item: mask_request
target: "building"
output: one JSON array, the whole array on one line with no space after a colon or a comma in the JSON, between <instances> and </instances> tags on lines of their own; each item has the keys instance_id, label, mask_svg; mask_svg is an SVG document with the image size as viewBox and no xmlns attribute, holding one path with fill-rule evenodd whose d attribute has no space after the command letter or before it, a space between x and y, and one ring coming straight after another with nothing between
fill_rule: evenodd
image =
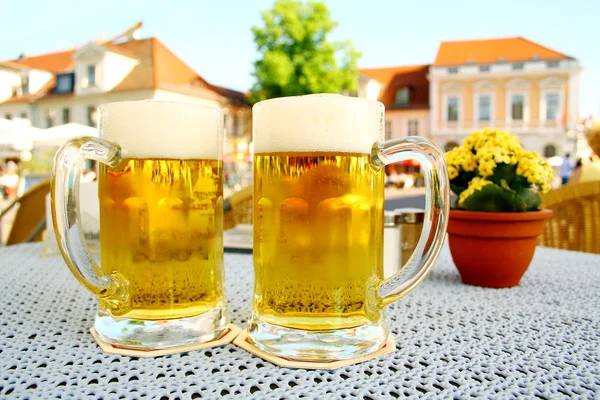
<instances>
[{"instance_id":1,"label":"building","mask_svg":"<svg viewBox=\"0 0 600 400\"><path fill-rule=\"evenodd\" d=\"M238 155L241 149L245 149L246 155L251 138L251 110L244 94L227 88L212 85L174 54L157 38L137 39L140 23L124 33L109 41L88 43L78 48L35 56L22 55L17 59L0 62L0 118L21 118L30 119L33 126L43 128L74 122L91 126L96 126L96 109L100 104L117 101L151 99L163 99L201 102L218 105L224 109L226 135L225 154L234 153Z\"/></svg>"},{"instance_id":2,"label":"building","mask_svg":"<svg viewBox=\"0 0 600 400\"><path fill-rule=\"evenodd\" d=\"M358 96L374 100L380 100L385 106L386 110L385 123L386 139L408 136L429 136L429 83L427 79L429 65L416 65L414 66L404 66L385 68L363 69L359 70L359 91Z\"/></svg>"},{"instance_id":3,"label":"building","mask_svg":"<svg viewBox=\"0 0 600 400\"><path fill-rule=\"evenodd\" d=\"M401 137L415 135L429 137L444 149L448 150L460 143L472 131L486 127L498 128L512 132L518 135L524 147L549 157L576 150L574 140L578 116L579 82L581 67L576 59L520 37L497 39L441 42L434 64L428 65L367 69L359 70L359 97L382 101L386 108L386 137Z\"/></svg>"},{"instance_id":4,"label":"building","mask_svg":"<svg viewBox=\"0 0 600 400\"><path fill-rule=\"evenodd\" d=\"M472 131L488 126L509 131L518 135L523 146L547 157L558 155L574 150L576 144L568 142L567 131L576 129L578 110L580 66L576 59L520 37L498 39L442 42L429 74L430 89L430 120L431 138L446 150L453 147Z\"/></svg>"}]
</instances>

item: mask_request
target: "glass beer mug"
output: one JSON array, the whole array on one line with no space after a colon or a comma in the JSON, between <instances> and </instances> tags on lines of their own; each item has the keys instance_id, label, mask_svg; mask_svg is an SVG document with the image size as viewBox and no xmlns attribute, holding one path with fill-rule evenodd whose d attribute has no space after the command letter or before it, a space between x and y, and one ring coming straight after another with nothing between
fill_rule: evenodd
<instances>
[{"instance_id":1,"label":"glass beer mug","mask_svg":"<svg viewBox=\"0 0 600 400\"><path fill-rule=\"evenodd\" d=\"M52 216L59 248L68 266L82 285L98 297L99 303L94 328L103 341L122 347L137 349L159 349L213 340L227 328L228 320L224 290L223 251L222 143L223 133L223 113L219 108L203 104L163 101L133 101L107 104L99 107L99 138L85 137L71 139L57 153L53 170L52 189ZM98 186L100 210L100 266L96 263L86 250L82 233L79 205L79 179L85 159L99 160Z\"/></svg>"},{"instance_id":2,"label":"glass beer mug","mask_svg":"<svg viewBox=\"0 0 600 400\"><path fill-rule=\"evenodd\" d=\"M413 137L384 141L384 106L379 102L336 95L309 95L273 99L257 103L253 108L254 152L254 256L255 281L252 314L248 326L248 336L257 347L272 354L291 359L313 361L327 361L358 357L378 350L386 341L388 334L385 306L409 293L426 277L439 253L445 236L449 209L449 181L443 153L435 144L425 138ZM427 206L421 237L412 256L403 268L387 281L383 277L384 165L415 157L420 163L425 177Z\"/></svg>"}]
</instances>

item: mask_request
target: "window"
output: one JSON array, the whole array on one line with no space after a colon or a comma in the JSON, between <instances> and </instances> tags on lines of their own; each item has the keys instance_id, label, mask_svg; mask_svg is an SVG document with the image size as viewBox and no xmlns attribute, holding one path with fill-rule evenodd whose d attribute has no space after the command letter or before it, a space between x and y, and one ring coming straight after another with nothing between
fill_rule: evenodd
<instances>
[{"instance_id":1,"label":"window","mask_svg":"<svg viewBox=\"0 0 600 400\"><path fill-rule=\"evenodd\" d=\"M240 136L239 131L239 119L236 113L233 113L232 118L232 134L235 138L236 137Z\"/></svg>"},{"instance_id":2,"label":"window","mask_svg":"<svg viewBox=\"0 0 600 400\"><path fill-rule=\"evenodd\" d=\"M447 142L444 147L444 150L447 152L453 149L454 148L459 146L457 142L451 141L449 142Z\"/></svg>"},{"instance_id":3,"label":"window","mask_svg":"<svg viewBox=\"0 0 600 400\"><path fill-rule=\"evenodd\" d=\"M458 73L458 67L450 67L452 68L448 68L448 73L450 74L454 74Z\"/></svg>"},{"instance_id":4,"label":"window","mask_svg":"<svg viewBox=\"0 0 600 400\"><path fill-rule=\"evenodd\" d=\"M385 140L387 140L391 139L392 135L391 129L392 127L391 121L386 121L385 124Z\"/></svg>"},{"instance_id":5,"label":"window","mask_svg":"<svg viewBox=\"0 0 600 400\"><path fill-rule=\"evenodd\" d=\"M22 94L24 95L28 95L29 93L29 80L28 76L22 76L21 80L21 84Z\"/></svg>"},{"instance_id":6,"label":"window","mask_svg":"<svg viewBox=\"0 0 600 400\"><path fill-rule=\"evenodd\" d=\"M491 117L491 100L490 96L479 96L478 101L478 120L481 121L490 121Z\"/></svg>"},{"instance_id":7,"label":"window","mask_svg":"<svg viewBox=\"0 0 600 400\"><path fill-rule=\"evenodd\" d=\"M95 127L96 125L96 107L94 106L88 106L87 109L87 122L88 126Z\"/></svg>"},{"instance_id":8,"label":"window","mask_svg":"<svg viewBox=\"0 0 600 400\"><path fill-rule=\"evenodd\" d=\"M556 156L557 151L556 150L556 146L552 145L553 144L549 144L544 147L544 157L548 158Z\"/></svg>"},{"instance_id":9,"label":"window","mask_svg":"<svg viewBox=\"0 0 600 400\"><path fill-rule=\"evenodd\" d=\"M47 110L46 113L46 127L49 128L53 126L54 126L54 114L53 110Z\"/></svg>"},{"instance_id":10,"label":"window","mask_svg":"<svg viewBox=\"0 0 600 400\"><path fill-rule=\"evenodd\" d=\"M524 101L525 103L524 95L512 95L511 102L511 119L517 121L522 121L524 118Z\"/></svg>"},{"instance_id":11,"label":"window","mask_svg":"<svg viewBox=\"0 0 600 400\"><path fill-rule=\"evenodd\" d=\"M6 113L5 115L5 119L10 120L12 120L12 117L10 113Z\"/></svg>"},{"instance_id":12,"label":"window","mask_svg":"<svg viewBox=\"0 0 600 400\"><path fill-rule=\"evenodd\" d=\"M94 64L90 64L87 68L88 86L95 86L96 84L96 65Z\"/></svg>"},{"instance_id":13,"label":"window","mask_svg":"<svg viewBox=\"0 0 600 400\"><path fill-rule=\"evenodd\" d=\"M491 65L483 65L479 66L479 71L482 72L489 72L491 67L489 66Z\"/></svg>"},{"instance_id":14,"label":"window","mask_svg":"<svg viewBox=\"0 0 600 400\"><path fill-rule=\"evenodd\" d=\"M25 119L27 119L27 112L21 112L20 114L20 118Z\"/></svg>"},{"instance_id":15,"label":"window","mask_svg":"<svg viewBox=\"0 0 600 400\"><path fill-rule=\"evenodd\" d=\"M560 99L558 93L549 93L545 95L546 107L546 120L550 121L551 120L555 120L559 112L559 103Z\"/></svg>"},{"instance_id":16,"label":"window","mask_svg":"<svg viewBox=\"0 0 600 400\"><path fill-rule=\"evenodd\" d=\"M68 74L57 74L57 81L55 91L57 93L69 93L73 92L74 82L74 76L73 72Z\"/></svg>"},{"instance_id":17,"label":"window","mask_svg":"<svg viewBox=\"0 0 600 400\"><path fill-rule=\"evenodd\" d=\"M555 68L559 67L559 61L557 60L553 61L548 61L547 63L547 67L550 68Z\"/></svg>"},{"instance_id":18,"label":"window","mask_svg":"<svg viewBox=\"0 0 600 400\"><path fill-rule=\"evenodd\" d=\"M393 102L397 105L408 105L410 100L410 92L409 88L405 87L402 88L398 89L397 88L395 95L395 102Z\"/></svg>"},{"instance_id":19,"label":"window","mask_svg":"<svg viewBox=\"0 0 600 400\"><path fill-rule=\"evenodd\" d=\"M409 120L408 123L408 136L418 136L419 126L419 121L417 120Z\"/></svg>"},{"instance_id":20,"label":"window","mask_svg":"<svg viewBox=\"0 0 600 400\"><path fill-rule=\"evenodd\" d=\"M447 121L458 121L458 98L454 97L449 97L447 100Z\"/></svg>"},{"instance_id":21,"label":"window","mask_svg":"<svg viewBox=\"0 0 600 400\"><path fill-rule=\"evenodd\" d=\"M524 68L524 63L515 63L513 64L512 65L512 69L515 70L523 70Z\"/></svg>"},{"instance_id":22,"label":"window","mask_svg":"<svg viewBox=\"0 0 600 400\"><path fill-rule=\"evenodd\" d=\"M62 111L62 120L63 124L67 124L67 123L71 122L70 117L70 109L68 108L63 108Z\"/></svg>"}]
</instances>

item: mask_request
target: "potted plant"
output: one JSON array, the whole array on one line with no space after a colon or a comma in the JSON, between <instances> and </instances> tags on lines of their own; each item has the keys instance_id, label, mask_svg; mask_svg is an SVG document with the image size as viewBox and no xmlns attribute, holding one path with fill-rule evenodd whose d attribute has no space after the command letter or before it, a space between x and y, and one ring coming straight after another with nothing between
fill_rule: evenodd
<instances>
[{"instance_id":1,"label":"potted plant","mask_svg":"<svg viewBox=\"0 0 600 400\"><path fill-rule=\"evenodd\" d=\"M495 129L486 129L474 132L464 140L463 144L446 153L451 190L458 196L450 212L448 229L449 243L452 257L464 283L479 286L501 288L516 286L527 269L534 254L538 236L543 232L544 220L552 216L551 210L540 210L541 199L540 194L550 190L554 172L547 161L534 152L523 149L515 135Z\"/></svg>"}]
</instances>

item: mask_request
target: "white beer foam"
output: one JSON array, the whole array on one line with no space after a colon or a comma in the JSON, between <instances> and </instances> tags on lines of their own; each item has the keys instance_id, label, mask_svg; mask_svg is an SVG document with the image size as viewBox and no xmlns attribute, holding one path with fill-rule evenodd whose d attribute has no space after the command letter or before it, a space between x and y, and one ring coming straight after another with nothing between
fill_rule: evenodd
<instances>
[{"instance_id":1,"label":"white beer foam","mask_svg":"<svg viewBox=\"0 0 600 400\"><path fill-rule=\"evenodd\" d=\"M319 151L370 154L373 144L384 139L384 106L381 102L330 94L318 94L292 97L277 98L259 102L253 106L253 136L255 153L290 152L314 152Z\"/></svg>"},{"instance_id":2,"label":"white beer foam","mask_svg":"<svg viewBox=\"0 0 600 400\"><path fill-rule=\"evenodd\" d=\"M120 145L125 158L157 158L180 159L222 159L223 112L219 107L207 104L187 102L146 100L109 103L98 107L100 137Z\"/></svg>"}]
</instances>

